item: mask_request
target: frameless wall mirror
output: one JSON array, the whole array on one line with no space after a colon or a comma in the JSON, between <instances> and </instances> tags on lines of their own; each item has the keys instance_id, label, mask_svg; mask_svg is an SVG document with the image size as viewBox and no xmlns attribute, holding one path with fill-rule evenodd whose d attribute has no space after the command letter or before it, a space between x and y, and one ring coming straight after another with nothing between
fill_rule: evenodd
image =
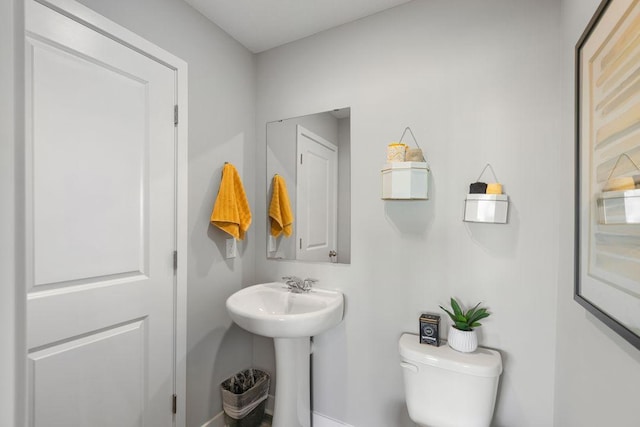
<instances>
[{"instance_id":1,"label":"frameless wall mirror","mask_svg":"<svg viewBox=\"0 0 640 427\"><path fill-rule=\"evenodd\" d=\"M350 133L350 108L347 107L319 113L267 123L266 135L267 209L271 215L287 217L286 207L282 207L282 199L288 196L293 224L281 232L272 229L270 216L267 228L267 258L272 259L338 263L350 263ZM287 195L283 195L281 186L277 185L275 179L286 182Z\"/></svg>"}]
</instances>

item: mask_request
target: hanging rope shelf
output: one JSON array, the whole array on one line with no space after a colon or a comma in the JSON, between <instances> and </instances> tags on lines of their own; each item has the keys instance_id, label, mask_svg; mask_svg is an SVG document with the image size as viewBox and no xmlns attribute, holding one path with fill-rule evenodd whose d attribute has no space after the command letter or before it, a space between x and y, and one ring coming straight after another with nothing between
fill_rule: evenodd
<instances>
[{"instance_id":1,"label":"hanging rope shelf","mask_svg":"<svg viewBox=\"0 0 640 427\"><path fill-rule=\"evenodd\" d=\"M387 162L383 167L381 171L382 175L382 200L424 200L428 199L428 176L429 168L426 162L422 151L410 127L406 127L403 132L399 141L389 144L387 148ZM407 132L409 132L417 148L411 148L406 144L402 142Z\"/></svg>"},{"instance_id":2,"label":"hanging rope shelf","mask_svg":"<svg viewBox=\"0 0 640 427\"><path fill-rule=\"evenodd\" d=\"M498 180L491 164L487 163L475 182L470 184L469 192L466 197L463 221L467 222L488 223L493 223L502 224L507 223L508 209L509 204L507 195L503 193L502 186ZM493 176L493 182L487 183L480 180L488 168Z\"/></svg>"}]
</instances>

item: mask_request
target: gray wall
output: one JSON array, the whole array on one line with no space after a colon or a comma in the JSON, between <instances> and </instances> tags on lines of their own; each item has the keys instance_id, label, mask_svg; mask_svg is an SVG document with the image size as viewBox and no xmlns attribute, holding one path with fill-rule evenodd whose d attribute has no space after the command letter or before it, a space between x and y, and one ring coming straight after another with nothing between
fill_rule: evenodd
<instances>
[{"instance_id":1,"label":"gray wall","mask_svg":"<svg viewBox=\"0 0 640 427\"><path fill-rule=\"evenodd\" d=\"M257 279L267 281L288 274L319 278L322 286L342 289L348 303L343 324L315 338L313 394L315 411L359 427L412 427L406 411L397 342L402 331L417 332L417 319L423 311L441 312L438 307L454 295L467 304L483 301L493 313L480 330L481 344L501 349L505 366L495 418L497 426L551 426L553 422L556 312L557 303L559 200L555 191L567 165L558 162L561 123L560 2L553 0L435 0L416 1L350 24L257 55L258 90L257 103L258 188L264 188L264 124L269 121L351 105L352 253L350 266L270 261L257 256ZM432 168L430 200L405 202L382 201L380 169L385 161L385 147L410 125ZM487 161L491 163L511 200L509 225L465 224L461 219L465 194ZM272 342L258 338L254 339L255 364L272 364ZM264 236L265 219L258 219L257 237ZM265 206L265 193L257 192L256 204Z\"/></svg>"},{"instance_id":2,"label":"gray wall","mask_svg":"<svg viewBox=\"0 0 640 427\"><path fill-rule=\"evenodd\" d=\"M573 166L574 146L573 116L574 112L574 47L590 19L598 7L600 0L562 0L563 115L562 142L558 151L560 163L571 166L559 169L558 190L560 221L559 234L557 330L556 384L555 393L555 425L559 427L596 427L608 425L624 427L631 427L640 425L640 415L638 411L637 390L640 383L640 352L614 333L598 320L573 301L573 194L574 172Z\"/></svg>"},{"instance_id":3,"label":"gray wall","mask_svg":"<svg viewBox=\"0 0 640 427\"><path fill-rule=\"evenodd\" d=\"M255 127L255 70L253 57L248 51L184 2L177 0L81 0L84 4L186 61L189 67L189 160L188 251L187 426L200 426L221 411L219 384L223 379L251 364L252 344L249 334L232 325L225 308L226 298L246 284L254 282L255 224L249 231L245 241L238 244L239 256L231 260L224 259L226 237L222 232L209 225L209 219L220 181L222 167L225 161L233 163L241 174L250 203L254 207L255 161L254 137Z\"/></svg>"}]
</instances>

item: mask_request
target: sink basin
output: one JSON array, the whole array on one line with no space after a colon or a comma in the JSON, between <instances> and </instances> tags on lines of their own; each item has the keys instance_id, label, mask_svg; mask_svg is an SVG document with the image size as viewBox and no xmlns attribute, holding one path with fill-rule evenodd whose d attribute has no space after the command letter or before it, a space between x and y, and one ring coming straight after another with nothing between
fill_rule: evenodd
<instances>
[{"instance_id":1,"label":"sink basin","mask_svg":"<svg viewBox=\"0 0 640 427\"><path fill-rule=\"evenodd\" d=\"M284 283L273 282L250 286L235 293L227 299L226 306L232 320L244 329L259 335L276 338L298 338L314 336L335 326L341 322L343 316L344 300L342 292L313 288L309 293L292 293Z\"/></svg>"}]
</instances>

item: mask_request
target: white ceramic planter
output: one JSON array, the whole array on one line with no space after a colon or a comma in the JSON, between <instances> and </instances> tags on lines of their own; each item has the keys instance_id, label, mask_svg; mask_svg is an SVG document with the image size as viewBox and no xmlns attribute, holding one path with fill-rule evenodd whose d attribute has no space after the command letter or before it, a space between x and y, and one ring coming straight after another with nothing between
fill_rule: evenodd
<instances>
[{"instance_id":1,"label":"white ceramic planter","mask_svg":"<svg viewBox=\"0 0 640 427\"><path fill-rule=\"evenodd\" d=\"M448 345L455 350L466 353L472 352L476 350L478 346L477 334L475 330L469 331L463 331L459 330L452 326L449 328L448 341Z\"/></svg>"}]
</instances>

